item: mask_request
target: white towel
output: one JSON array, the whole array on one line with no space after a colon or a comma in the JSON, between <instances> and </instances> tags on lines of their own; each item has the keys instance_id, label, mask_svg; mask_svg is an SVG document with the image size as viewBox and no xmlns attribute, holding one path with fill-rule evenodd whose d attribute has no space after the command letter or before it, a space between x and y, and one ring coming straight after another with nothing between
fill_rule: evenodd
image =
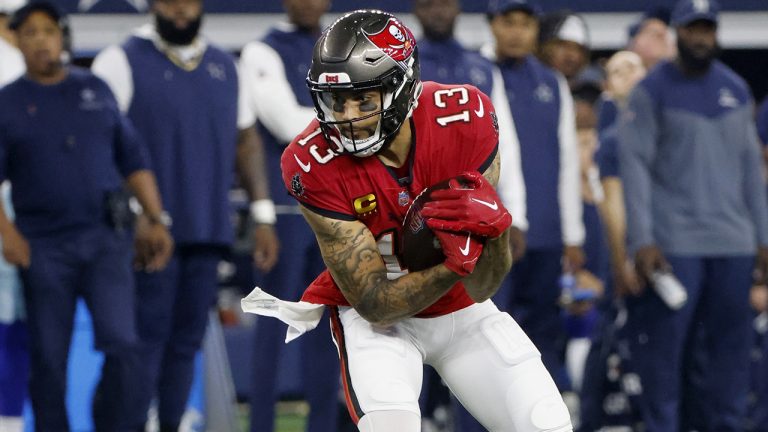
<instances>
[{"instance_id":1,"label":"white towel","mask_svg":"<svg viewBox=\"0 0 768 432\"><path fill-rule=\"evenodd\" d=\"M317 327L324 311L325 305L309 303L303 301L297 302L293 302L281 300L265 292L256 286L251 293L241 300L241 307L244 312L277 318L289 326L286 335L285 343L288 343L305 333L312 330Z\"/></svg>"}]
</instances>

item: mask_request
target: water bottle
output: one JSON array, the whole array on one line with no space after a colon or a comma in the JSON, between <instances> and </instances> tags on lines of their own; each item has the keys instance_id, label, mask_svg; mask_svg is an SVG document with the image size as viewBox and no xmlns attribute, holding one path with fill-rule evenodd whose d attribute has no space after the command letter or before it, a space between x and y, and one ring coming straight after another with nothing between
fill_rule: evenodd
<instances>
[{"instance_id":1,"label":"water bottle","mask_svg":"<svg viewBox=\"0 0 768 432\"><path fill-rule=\"evenodd\" d=\"M687 292L685 288L675 276L668 270L657 270L652 274L651 281L654 289L659 296L670 309L675 310L679 310L687 301Z\"/></svg>"}]
</instances>

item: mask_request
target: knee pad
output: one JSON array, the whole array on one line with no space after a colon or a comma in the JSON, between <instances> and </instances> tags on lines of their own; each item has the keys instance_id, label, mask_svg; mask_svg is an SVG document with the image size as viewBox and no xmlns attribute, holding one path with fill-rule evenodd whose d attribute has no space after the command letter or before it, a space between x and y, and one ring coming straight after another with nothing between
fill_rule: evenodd
<instances>
[{"instance_id":1,"label":"knee pad","mask_svg":"<svg viewBox=\"0 0 768 432\"><path fill-rule=\"evenodd\" d=\"M534 404L533 408L530 413L530 422L534 428L533 431L550 432L565 432L572 431L572 426L568 410L560 395L553 395L544 398Z\"/></svg>"},{"instance_id":2,"label":"knee pad","mask_svg":"<svg viewBox=\"0 0 768 432\"><path fill-rule=\"evenodd\" d=\"M540 359L531 359L517 366L518 379L513 386L507 390L506 399L507 409L510 414L510 419L515 427L510 429L519 432L565 432L573 430L568 409L552 379ZM508 429L500 429L501 432Z\"/></svg>"},{"instance_id":3,"label":"knee pad","mask_svg":"<svg viewBox=\"0 0 768 432\"><path fill-rule=\"evenodd\" d=\"M360 420L357 425L360 432L421 432L421 419L419 415L410 411L396 410L390 410L388 411L375 411L365 414Z\"/></svg>"}]
</instances>

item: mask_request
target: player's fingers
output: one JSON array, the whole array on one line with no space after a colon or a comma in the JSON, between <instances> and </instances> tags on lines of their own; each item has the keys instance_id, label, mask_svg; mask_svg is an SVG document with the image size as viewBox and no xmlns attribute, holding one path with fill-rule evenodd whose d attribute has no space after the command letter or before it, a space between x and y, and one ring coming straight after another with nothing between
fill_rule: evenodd
<instances>
[{"instance_id":1,"label":"player's fingers","mask_svg":"<svg viewBox=\"0 0 768 432\"><path fill-rule=\"evenodd\" d=\"M277 257L278 255L276 251L270 251L269 248L258 248L254 250L253 255L254 263L257 268L258 269L263 272L269 272L273 268L277 261Z\"/></svg>"},{"instance_id":2,"label":"player's fingers","mask_svg":"<svg viewBox=\"0 0 768 432\"><path fill-rule=\"evenodd\" d=\"M135 270L139 271L144 270L144 269L146 265L146 257L143 251L137 248L136 252L134 256L133 265Z\"/></svg>"},{"instance_id":3,"label":"player's fingers","mask_svg":"<svg viewBox=\"0 0 768 432\"><path fill-rule=\"evenodd\" d=\"M266 252L262 270L265 272L269 272L277 263L279 255L279 247L272 247L267 249L267 254Z\"/></svg>"},{"instance_id":4,"label":"player's fingers","mask_svg":"<svg viewBox=\"0 0 768 432\"><path fill-rule=\"evenodd\" d=\"M263 251L259 249L253 251L252 255L253 261L254 266L259 270L263 272L265 271L264 267L265 265L266 259L265 255Z\"/></svg>"},{"instance_id":5,"label":"player's fingers","mask_svg":"<svg viewBox=\"0 0 768 432\"><path fill-rule=\"evenodd\" d=\"M147 265L147 271L152 272L156 272L162 270L167 264L170 258L170 254L165 250L157 250L151 257Z\"/></svg>"},{"instance_id":6,"label":"player's fingers","mask_svg":"<svg viewBox=\"0 0 768 432\"><path fill-rule=\"evenodd\" d=\"M423 208L421 212L422 216L426 217L430 217L449 220L461 219L465 218L465 212L454 208L450 206L440 205L430 205L434 203L429 203Z\"/></svg>"},{"instance_id":7,"label":"player's fingers","mask_svg":"<svg viewBox=\"0 0 768 432\"><path fill-rule=\"evenodd\" d=\"M477 188L482 184L483 178L482 174L476 171L467 171L458 176L471 185L473 188Z\"/></svg>"},{"instance_id":8,"label":"player's fingers","mask_svg":"<svg viewBox=\"0 0 768 432\"><path fill-rule=\"evenodd\" d=\"M431 202L447 200L457 200L463 198L467 192L461 190L449 189L442 189L433 192L430 194Z\"/></svg>"},{"instance_id":9,"label":"player's fingers","mask_svg":"<svg viewBox=\"0 0 768 432\"><path fill-rule=\"evenodd\" d=\"M463 207L467 207L460 201L456 200L437 200L435 201L431 201L424 204L423 209L429 208L435 210L456 210Z\"/></svg>"},{"instance_id":10,"label":"player's fingers","mask_svg":"<svg viewBox=\"0 0 768 432\"><path fill-rule=\"evenodd\" d=\"M450 221L441 219L431 218L427 218L426 221L428 227L433 230L444 231L449 231L458 232L463 230L462 228L463 224L458 221Z\"/></svg>"}]
</instances>

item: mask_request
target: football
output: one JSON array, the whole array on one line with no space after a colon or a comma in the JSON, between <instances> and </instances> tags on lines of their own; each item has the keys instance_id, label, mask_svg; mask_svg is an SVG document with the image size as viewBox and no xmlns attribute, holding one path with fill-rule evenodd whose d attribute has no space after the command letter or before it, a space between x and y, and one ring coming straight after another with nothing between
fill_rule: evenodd
<instances>
[{"instance_id":1,"label":"football","mask_svg":"<svg viewBox=\"0 0 768 432\"><path fill-rule=\"evenodd\" d=\"M405 215L401 232L401 251L400 256L403 261L403 265L410 271L420 271L442 263L445 259L439 240L428 226L421 214L421 210L426 203L432 201L430 194L434 191L448 188L450 179L446 179L423 190L413 201Z\"/></svg>"}]
</instances>

